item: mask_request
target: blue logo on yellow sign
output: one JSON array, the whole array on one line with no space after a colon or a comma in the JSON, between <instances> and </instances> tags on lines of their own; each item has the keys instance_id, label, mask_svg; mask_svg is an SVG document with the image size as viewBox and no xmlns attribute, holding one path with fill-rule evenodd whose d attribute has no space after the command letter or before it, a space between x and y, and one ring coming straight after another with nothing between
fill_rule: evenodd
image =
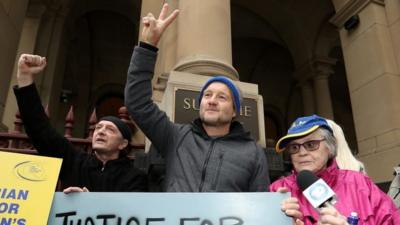
<instances>
[{"instance_id":1,"label":"blue logo on yellow sign","mask_svg":"<svg viewBox=\"0 0 400 225\"><path fill-rule=\"evenodd\" d=\"M18 164L14 167L14 170L17 176L25 180L37 182L44 181L47 179L46 174L43 168L40 164L40 163L32 161L25 161Z\"/></svg>"}]
</instances>

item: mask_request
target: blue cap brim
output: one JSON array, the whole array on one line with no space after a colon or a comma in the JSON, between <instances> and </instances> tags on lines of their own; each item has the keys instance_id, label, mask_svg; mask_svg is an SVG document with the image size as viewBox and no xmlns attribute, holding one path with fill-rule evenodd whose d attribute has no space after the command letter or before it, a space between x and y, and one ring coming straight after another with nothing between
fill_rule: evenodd
<instances>
[{"instance_id":1,"label":"blue cap brim","mask_svg":"<svg viewBox=\"0 0 400 225\"><path fill-rule=\"evenodd\" d=\"M286 146L290 140L301 137L306 136L321 127L320 125L316 125L302 132L290 134L285 135L284 137L280 138L275 147L276 151L277 152L279 153L284 151Z\"/></svg>"}]
</instances>

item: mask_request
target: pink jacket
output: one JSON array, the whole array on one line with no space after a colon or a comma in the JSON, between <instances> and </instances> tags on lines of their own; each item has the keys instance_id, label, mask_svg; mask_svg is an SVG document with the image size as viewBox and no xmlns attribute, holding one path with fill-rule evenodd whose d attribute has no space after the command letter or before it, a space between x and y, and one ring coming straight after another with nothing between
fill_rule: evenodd
<instances>
[{"instance_id":1,"label":"pink jacket","mask_svg":"<svg viewBox=\"0 0 400 225\"><path fill-rule=\"evenodd\" d=\"M384 193L373 183L371 179L361 173L348 170L339 170L336 163L334 160L329 167L319 174L316 175L323 179L333 190L337 196L337 202L334 207L344 216L349 216L352 211L354 211L358 213L360 219L358 225L400 225L400 213L390 198ZM291 193L292 197L295 197L299 199L300 207L304 217L302 219L306 225L318 224L317 223L319 217L317 211L311 206L303 195L296 182L297 173L293 172L290 176L278 180L271 184L270 189L271 191L275 191L280 187L287 187Z\"/></svg>"}]
</instances>

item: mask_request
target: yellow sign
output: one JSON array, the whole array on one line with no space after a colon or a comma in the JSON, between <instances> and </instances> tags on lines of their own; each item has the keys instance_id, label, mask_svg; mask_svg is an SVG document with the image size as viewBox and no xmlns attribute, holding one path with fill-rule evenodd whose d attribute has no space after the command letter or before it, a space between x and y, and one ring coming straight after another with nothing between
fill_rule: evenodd
<instances>
[{"instance_id":1,"label":"yellow sign","mask_svg":"<svg viewBox=\"0 0 400 225\"><path fill-rule=\"evenodd\" d=\"M60 169L62 160L57 158L2 152L0 152L0 225L46 225Z\"/></svg>"}]
</instances>

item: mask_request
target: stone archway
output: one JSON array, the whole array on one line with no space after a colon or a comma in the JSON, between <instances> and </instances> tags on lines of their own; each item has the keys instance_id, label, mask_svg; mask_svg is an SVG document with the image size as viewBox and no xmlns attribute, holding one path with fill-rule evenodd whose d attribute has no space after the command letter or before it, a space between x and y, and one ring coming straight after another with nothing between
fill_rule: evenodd
<instances>
[{"instance_id":1,"label":"stone archway","mask_svg":"<svg viewBox=\"0 0 400 225\"><path fill-rule=\"evenodd\" d=\"M126 72L129 65L130 57L134 46L137 41L139 27L138 22L140 14L140 2L136 1L132 1L122 4L114 4L110 5L108 1L94 1L87 5L83 4L79 0L71 9L66 26L66 31L65 42L67 50L65 54L65 67L63 73L62 89L69 90L73 93L79 94L79 97L73 99L71 103L76 106L75 109L76 126L75 131L80 135L85 129L85 125L93 109L94 102L92 100L98 97L96 91L108 85L118 87L118 91L112 93L118 93L115 97L123 99L123 90L126 78ZM135 16L131 12L136 11ZM59 110L65 110L61 106Z\"/></svg>"},{"instance_id":2,"label":"stone archway","mask_svg":"<svg viewBox=\"0 0 400 225\"><path fill-rule=\"evenodd\" d=\"M91 98L89 102L89 108L96 109L96 113L98 118L108 115L118 116L118 109L124 105L124 86L119 84L113 84L109 83L102 86L96 89L93 93Z\"/></svg>"}]
</instances>

